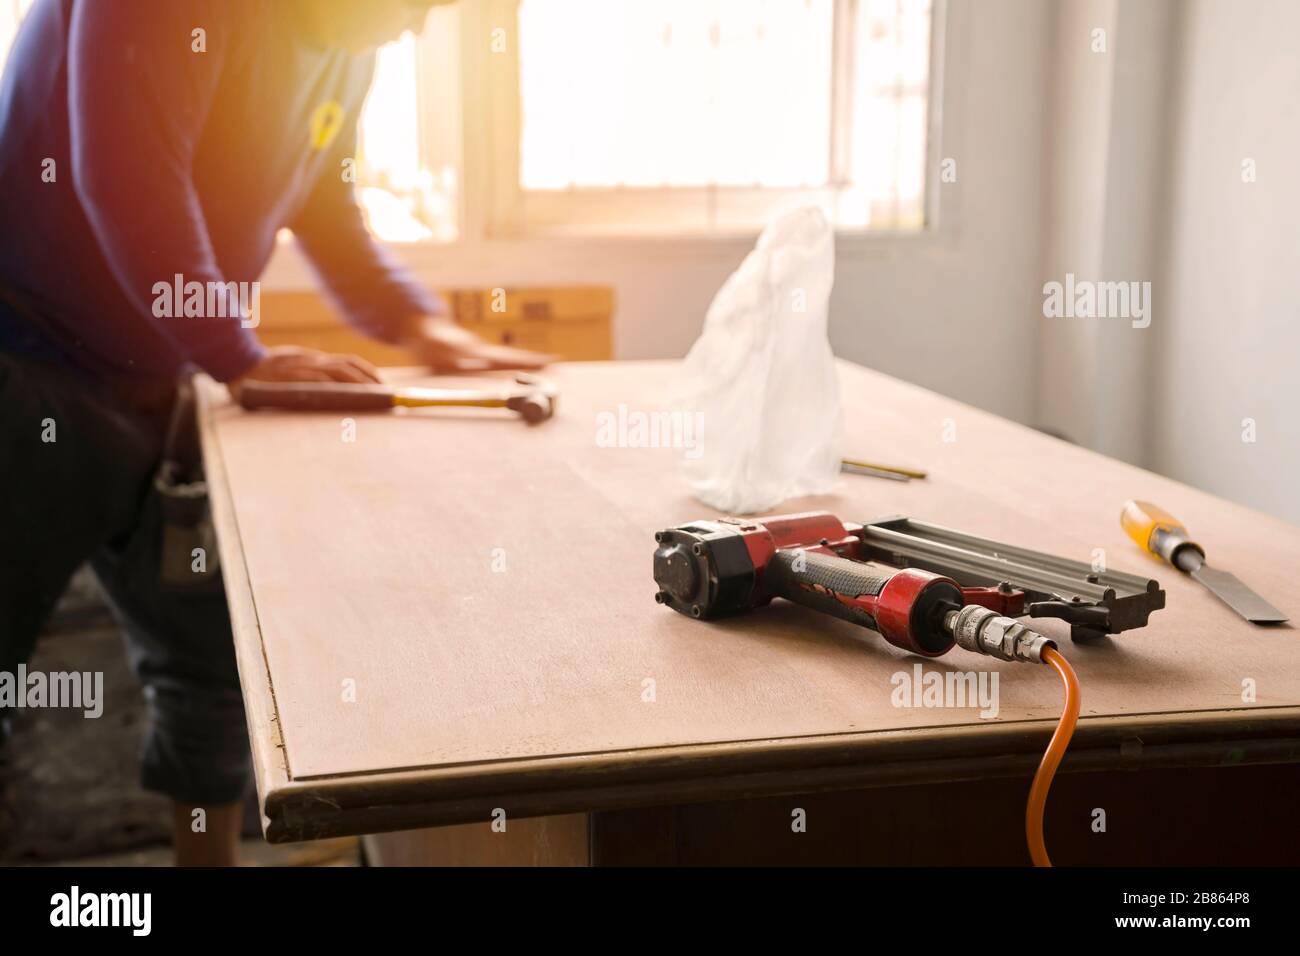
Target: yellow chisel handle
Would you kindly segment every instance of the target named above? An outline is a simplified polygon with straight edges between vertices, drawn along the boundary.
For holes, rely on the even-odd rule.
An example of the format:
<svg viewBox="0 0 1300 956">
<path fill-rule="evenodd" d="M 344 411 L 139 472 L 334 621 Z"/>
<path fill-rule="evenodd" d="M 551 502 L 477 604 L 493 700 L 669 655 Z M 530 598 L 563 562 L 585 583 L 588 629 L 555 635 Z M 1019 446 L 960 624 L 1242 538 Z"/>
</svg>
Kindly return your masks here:
<svg viewBox="0 0 1300 956">
<path fill-rule="evenodd" d="M 1144 501 L 1130 500 L 1123 507 L 1120 517 L 1121 526 L 1140 548 L 1163 559 L 1181 570 L 1191 570 L 1203 563 L 1205 556 L 1204 550 L 1189 537 L 1186 527 L 1174 517 L 1156 505 Z"/>
</svg>

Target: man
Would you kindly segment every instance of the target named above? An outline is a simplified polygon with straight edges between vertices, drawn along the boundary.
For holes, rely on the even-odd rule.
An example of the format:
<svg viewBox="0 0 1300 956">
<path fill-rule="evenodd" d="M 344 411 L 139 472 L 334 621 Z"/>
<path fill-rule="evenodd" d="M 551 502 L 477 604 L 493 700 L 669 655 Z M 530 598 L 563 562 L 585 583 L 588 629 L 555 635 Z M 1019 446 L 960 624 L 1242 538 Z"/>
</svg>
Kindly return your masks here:
<svg viewBox="0 0 1300 956">
<path fill-rule="evenodd" d="M 483 342 L 452 324 L 441 301 L 411 281 L 371 240 L 352 194 L 347 163 L 354 154 L 356 124 L 380 45 L 422 25 L 434 0 L 37 0 L 15 42 L 0 90 L 0 671 L 11 672 L 30 655 L 40 628 L 76 567 L 90 559 L 123 623 L 133 664 L 145 688 L 152 720 L 143 763 L 144 784 L 174 798 L 177 862 L 233 863 L 242 799 L 249 782 L 246 730 L 221 587 L 176 586 L 159 577 L 162 506 L 152 491 L 179 379 L 196 368 L 237 389 L 248 380 L 372 382 L 377 373 L 361 359 L 293 348 L 266 350 L 248 327 L 236 289 L 259 278 L 281 228 L 290 228 L 336 304 L 353 325 L 376 338 L 411 348 L 416 359 L 438 370 L 536 368 L 545 358 Z M 159 298 L 178 278 L 211 291 L 196 309 Z"/>
</svg>

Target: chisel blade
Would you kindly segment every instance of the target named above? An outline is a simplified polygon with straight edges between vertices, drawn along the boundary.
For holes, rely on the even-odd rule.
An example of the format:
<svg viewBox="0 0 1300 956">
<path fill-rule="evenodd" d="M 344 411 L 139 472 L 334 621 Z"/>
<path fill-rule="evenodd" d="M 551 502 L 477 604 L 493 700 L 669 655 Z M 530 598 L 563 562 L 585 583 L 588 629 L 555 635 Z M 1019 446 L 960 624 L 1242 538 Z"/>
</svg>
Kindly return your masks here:
<svg viewBox="0 0 1300 956">
<path fill-rule="evenodd" d="M 1288 621 L 1287 616 L 1263 599 L 1232 574 L 1203 565 L 1190 575 L 1246 620 L 1256 624 L 1281 623 Z"/>
</svg>

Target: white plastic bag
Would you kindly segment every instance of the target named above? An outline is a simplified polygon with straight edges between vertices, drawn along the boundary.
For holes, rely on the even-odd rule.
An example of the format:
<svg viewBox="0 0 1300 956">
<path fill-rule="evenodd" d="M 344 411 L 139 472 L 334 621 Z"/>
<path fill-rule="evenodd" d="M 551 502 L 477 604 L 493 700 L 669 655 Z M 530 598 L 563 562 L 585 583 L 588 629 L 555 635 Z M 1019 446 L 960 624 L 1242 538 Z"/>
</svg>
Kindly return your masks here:
<svg viewBox="0 0 1300 956">
<path fill-rule="evenodd" d="M 700 446 L 682 465 L 696 498 L 726 514 L 751 514 L 767 511 L 789 498 L 830 492 L 839 472 L 840 390 L 827 334 L 828 301 L 834 278 L 834 232 L 820 210 L 811 206 L 783 216 L 766 227 L 755 248 L 717 294 L 708 311 L 701 336 L 688 354 L 674 396 L 675 407 L 703 423 Z"/>
</svg>

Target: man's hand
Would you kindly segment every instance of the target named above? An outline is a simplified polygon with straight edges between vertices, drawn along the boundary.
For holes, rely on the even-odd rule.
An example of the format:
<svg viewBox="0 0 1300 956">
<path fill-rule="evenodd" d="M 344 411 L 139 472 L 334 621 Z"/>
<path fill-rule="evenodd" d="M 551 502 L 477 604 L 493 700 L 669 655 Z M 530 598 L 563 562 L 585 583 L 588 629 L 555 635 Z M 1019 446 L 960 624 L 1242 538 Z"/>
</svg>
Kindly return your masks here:
<svg viewBox="0 0 1300 956">
<path fill-rule="evenodd" d="M 556 360 L 555 356 L 487 342 L 443 316 L 422 316 L 411 321 L 404 343 L 415 355 L 419 361 L 437 373 L 456 373 L 501 370 L 537 370 Z"/>
<path fill-rule="evenodd" d="M 374 384 L 380 381 L 378 373 L 372 365 L 359 357 L 336 354 L 289 346 L 270 349 L 268 355 L 239 379 L 227 384 L 234 400 L 238 401 L 240 388 L 245 381 L 277 382 L 336 382 L 358 384 Z"/>
</svg>

